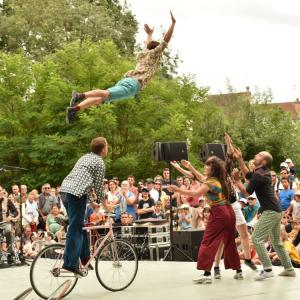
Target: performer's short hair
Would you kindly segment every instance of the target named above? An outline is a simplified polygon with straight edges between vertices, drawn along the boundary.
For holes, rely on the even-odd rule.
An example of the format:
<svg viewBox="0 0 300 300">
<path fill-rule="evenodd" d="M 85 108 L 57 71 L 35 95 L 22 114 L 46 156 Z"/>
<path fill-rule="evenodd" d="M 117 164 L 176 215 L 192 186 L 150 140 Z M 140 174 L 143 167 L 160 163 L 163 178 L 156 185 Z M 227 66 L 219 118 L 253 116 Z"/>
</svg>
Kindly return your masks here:
<svg viewBox="0 0 300 300">
<path fill-rule="evenodd" d="M 105 138 L 103 137 L 96 137 L 98 138 L 94 138 L 91 142 L 90 147 L 91 145 L 91 151 L 96 154 L 97 154 L 101 153 L 103 149 L 104 149 L 107 144 L 107 142 Z"/>
<path fill-rule="evenodd" d="M 160 43 L 156 41 L 152 41 L 154 40 L 150 41 L 147 45 L 147 49 L 150 50 L 155 49 Z"/>
</svg>

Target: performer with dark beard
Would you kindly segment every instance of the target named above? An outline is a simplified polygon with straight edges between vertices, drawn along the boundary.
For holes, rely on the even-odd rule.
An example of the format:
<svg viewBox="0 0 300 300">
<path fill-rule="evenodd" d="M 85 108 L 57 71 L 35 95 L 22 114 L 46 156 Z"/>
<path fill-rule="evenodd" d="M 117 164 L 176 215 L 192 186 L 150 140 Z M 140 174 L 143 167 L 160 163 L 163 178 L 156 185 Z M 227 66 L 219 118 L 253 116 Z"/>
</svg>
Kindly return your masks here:
<svg viewBox="0 0 300 300">
<path fill-rule="evenodd" d="M 272 163 L 273 159 L 270 153 L 264 151 L 255 155 L 254 159 L 255 171 L 246 173 L 246 177 L 249 181 L 249 185 L 245 188 L 240 179 L 239 170 L 235 169 L 233 175 L 235 183 L 242 193 L 247 197 L 255 192 L 260 203 L 262 211 L 262 214 L 257 223 L 252 238 L 255 248 L 264 268 L 255 276 L 255 280 L 263 280 L 274 276 L 271 261 L 266 250 L 264 242 L 270 237 L 274 249 L 277 253 L 284 269 L 278 276 L 284 276 L 295 277 L 296 274 L 291 263 L 291 261 L 280 239 L 280 226 L 282 211 L 280 202 L 276 199 L 269 169 Z M 239 163 L 241 169 L 245 170 L 245 165 L 240 150 L 235 150 L 235 156 Z"/>
</svg>

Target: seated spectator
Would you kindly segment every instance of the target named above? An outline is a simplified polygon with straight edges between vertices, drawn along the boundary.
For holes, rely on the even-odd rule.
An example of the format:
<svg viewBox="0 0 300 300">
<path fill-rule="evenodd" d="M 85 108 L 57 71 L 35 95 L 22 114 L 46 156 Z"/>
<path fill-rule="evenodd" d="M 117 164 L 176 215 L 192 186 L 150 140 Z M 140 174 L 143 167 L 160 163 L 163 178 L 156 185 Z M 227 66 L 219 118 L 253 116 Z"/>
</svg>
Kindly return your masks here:
<svg viewBox="0 0 300 300">
<path fill-rule="evenodd" d="M 251 194 L 247 199 L 247 202 L 248 204 L 244 209 L 245 218 L 248 226 L 252 226 L 253 228 L 253 221 L 256 217 L 260 206 L 257 200 L 255 195 Z"/>
<path fill-rule="evenodd" d="M 162 203 L 161 201 L 157 201 L 154 206 L 154 212 L 151 217 L 152 218 L 161 220 L 166 218 L 165 217 L 165 216 L 163 212 L 162 211 Z"/>
<path fill-rule="evenodd" d="M 37 203 L 34 201 L 35 197 L 35 194 L 31 192 L 30 192 L 28 196 L 28 198 L 25 203 L 22 204 L 22 226 L 30 225 L 32 233 L 37 231 L 38 218 L 39 216 Z"/>
<path fill-rule="evenodd" d="M 244 211 L 244 210 L 248 203 L 246 198 L 240 198 L 239 201 L 240 204 L 243 211 Z"/>
<path fill-rule="evenodd" d="M 281 239 L 283 243 L 285 249 L 288 253 L 290 257 L 292 263 L 295 268 L 300 268 L 300 256 L 298 252 L 298 251 L 293 243 L 289 240 L 288 235 L 283 226 L 281 229 Z M 281 264 L 277 254 L 273 256 L 272 261 L 273 263 L 274 261 L 275 265 Z"/>
<path fill-rule="evenodd" d="M 90 222 L 96 225 L 103 225 L 105 222 L 105 218 L 104 211 L 100 209 L 100 204 L 96 204 L 96 202 L 93 211 L 93 212 L 90 216 Z"/>
<path fill-rule="evenodd" d="M 23 255 L 27 258 L 33 258 L 37 255 L 38 251 L 35 250 L 34 247 L 35 240 L 37 239 L 37 234 L 38 233 L 35 232 L 31 233 L 30 240 L 26 240 L 28 241 L 24 242 L 23 251 Z"/>
<path fill-rule="evenodd" d="M 251 260 L 257 265 L 261 265 L 261 262 L 258 256 L 254 246 L 253 243 L 251 236 L 249 238 L 250 254 Z M 242 251 L 239 251 L 239 255 L 241 260 L 244 261 L 245 259 L 244 250 L 240 250 Z"/>
<path fill-rule="evenodd" d="M 151 217 L 154 212 L 154 201 L 150 196 L 149 192 L 147 188 L 143 188 L 142 191 L 142 195 L 141 200 L 139 200 L 137 212 L 139 219 L 146 219 L 151 218 Z"/>
<path fill-rule="evenodd" d="M 50 214 L 48 214 L 46 221 L 46 230 L 51 233 L 53 237 L 59 241 L 60 241 L 64 233 L 64 231 L 63 233 L 64 227 L 62 223 L 64 219 L 64 217 L 60 214 L 58 206 L 55 203 L 53 206 Z"/>
<path fill-rule="evenodd" d="M 184 204 L 180 207 L 178 215 L 178 223 L 180 230 L 187 230 L 192 228 L 191 221 L 192 223 L 192 219 L 190 211 L 189 212 L 190 207 L 188 204 Z"/>
<path fill-rule="evenodd" d="M 291 203 L 291 204 L 288 210 L 288 213 L 292 215 L 293 222 L 294 221 L 300 220 L 300 190 L 296 190 L 294 194 L 294 199 Z"/>
<path fill-rule="evenodd" d="M 294 191 L 290 189 L 290 184 L 287 178 L 282 178 L 281 181 L 281 183 L 284 189 L 279 192 L 278 197 L 281 203 L 282 207 L 282 208 L 285 212 L 290 206 L 291 202 L 294 197 Z"/>
</svg>

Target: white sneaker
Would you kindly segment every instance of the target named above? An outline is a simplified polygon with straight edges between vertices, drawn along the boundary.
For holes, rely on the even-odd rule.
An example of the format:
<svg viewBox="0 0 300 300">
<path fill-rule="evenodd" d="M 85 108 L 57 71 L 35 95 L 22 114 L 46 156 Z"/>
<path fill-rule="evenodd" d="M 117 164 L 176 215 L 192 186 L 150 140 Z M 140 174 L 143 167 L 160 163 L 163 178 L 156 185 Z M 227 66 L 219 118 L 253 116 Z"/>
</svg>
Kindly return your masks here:
<svg viewBox="0 0 300 300">
<path fill-rule="evenodd" d="M 278 276 L 285 276 L 292 277 L 296 277 L 296 273 L 294 269 L 284 269 L 280 274 L 279 272 Z"/>
<path fill-rule="evenodd" d="M 274 275 L 273 271 L 267 272 L 263 270 L 261 270 L 254 278 L 255 281 L 261 281 L 268 278 L 273 277 L 274 277 Z"/>
<path fill-rule="evenodd" d="M 199 277 L 193 278 L 193 282 L 195 283 L 202 284 L 211 284 L 212 282 L 212 278 L 211 274 L 210 276 L 204 276 L 202 273 L 201 275 L 197 276 Z"/>
</svg>

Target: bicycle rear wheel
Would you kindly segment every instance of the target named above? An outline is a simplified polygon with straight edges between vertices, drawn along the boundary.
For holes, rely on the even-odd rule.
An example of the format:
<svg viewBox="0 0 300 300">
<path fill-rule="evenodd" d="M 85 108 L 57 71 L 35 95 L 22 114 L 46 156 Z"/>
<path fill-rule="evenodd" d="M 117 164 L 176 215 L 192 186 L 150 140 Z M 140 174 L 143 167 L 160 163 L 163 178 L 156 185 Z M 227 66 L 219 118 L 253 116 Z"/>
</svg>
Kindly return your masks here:
<svg viewBox="0 0 300 300">
<path fill-rule="evenodd" d="M 111 291 L 118 291 L 123 290 L 129 286 L 132 283 L 136 276 L 138 268 L 138 260 L 136 252 L 132 245 L 128 242 L 123 240 L 118 239 L 109 242 L 103 246 L 98 255 L 96 259 L 96 263 L 95 267 L 98 280 L 103 287 Z"/>
<path fill-rule="evenodd" d="M 64 296 L 68 295 L 72 291 L 75 286 L 77 282 L 78 278 L 71 273 L 60 271 L 63 264 L 63 257 L 65 246 L 64 244 L 53 244 L 41 250 L 34 260 L 31 266 L 30 271 L 30 279 L 31 285 L 33 289 L 40 297 L 44 299 L 48 299 L 52 294 L 55 291 L 65 284 L 64 283 L 68 278 L 71 282 L 70 285 Z"/>
</svg>

